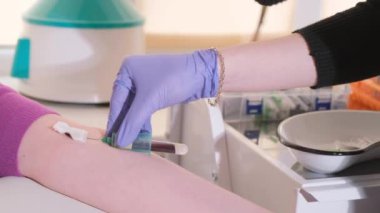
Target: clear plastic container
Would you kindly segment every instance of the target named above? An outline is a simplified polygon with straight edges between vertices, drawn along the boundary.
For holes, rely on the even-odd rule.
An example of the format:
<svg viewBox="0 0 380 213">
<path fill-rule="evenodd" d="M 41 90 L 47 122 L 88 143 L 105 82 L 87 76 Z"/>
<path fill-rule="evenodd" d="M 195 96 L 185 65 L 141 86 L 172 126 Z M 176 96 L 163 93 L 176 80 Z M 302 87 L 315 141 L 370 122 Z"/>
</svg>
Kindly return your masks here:
<svg viewBox="0 0 380 213">
<path fill-rule="evenodd" d="M 302 113 L 312 111 L 336 109 L 343 109 L 347 108 L 347 100 L 349 93 L 349 89 L 346 85 L 334 87 L 324 88 L 314 90 L 309 88 L 301 88 L 289 90 L 269 92 L 251 93 L 231 93 L 223 94 L 221 100 L 221 107 L 223 115 L 225 121 L 230 122 L 248 121 L 252 120 L 260 122 L 277 122 L 285 119 L 291 116 Z"/>
</svg>

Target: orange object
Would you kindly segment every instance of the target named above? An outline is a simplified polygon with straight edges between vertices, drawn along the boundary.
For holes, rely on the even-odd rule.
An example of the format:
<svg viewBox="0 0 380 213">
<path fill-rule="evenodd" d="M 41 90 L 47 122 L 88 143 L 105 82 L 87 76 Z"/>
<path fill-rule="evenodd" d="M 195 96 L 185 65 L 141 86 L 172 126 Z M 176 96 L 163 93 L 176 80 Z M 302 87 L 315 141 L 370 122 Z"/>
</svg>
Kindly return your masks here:
<svg viewBox="0 0 380 213">
<path fill-rule="evenodd" d="M 366 80 L 354 83 L 351 84 L 351 87 L 354 92 L 364 93 L 364 94 L 368 95 L 377 100 L 380 101 L 380 84 L 379 84 L 373 79 L 368 79 Z"/>
<path fill-rule="evenodd" d="M 350 109 L 354 109 L 373 110 L 380 111 L 380 85 L 379 85 L 375 82 L 373 80 L 369 79 L 370 80 L 366 80 L 354 83 L 351 84 L 351 89 L 352 91 L 349 97 L 348 108 Z"/>
<path fill-rule="evenodd" d="M 348 109 L 357 110 L 372 110 L 367 105 L 363 103 L 359 100 L 358 99 L 354 94 L 350 94 L 348 98 L 348 102 L 347 107 Z"/>
</svg>

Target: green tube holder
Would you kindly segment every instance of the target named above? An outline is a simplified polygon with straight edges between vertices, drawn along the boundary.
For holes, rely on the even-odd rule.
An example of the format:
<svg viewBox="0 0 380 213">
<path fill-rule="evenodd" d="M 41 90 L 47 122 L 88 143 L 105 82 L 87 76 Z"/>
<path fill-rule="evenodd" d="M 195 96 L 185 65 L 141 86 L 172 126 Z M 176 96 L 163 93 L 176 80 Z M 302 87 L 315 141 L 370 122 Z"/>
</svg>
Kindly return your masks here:
<svg viewBox="0 0 380 213">
<path fill-rule="evenodd" d="M 124 148 L 125 147 L 118 147 L 116 143 L 116 135 L 114 132 L 111 137 L 106 137 L 102 138 L 102 142 L 103 142 L 113 147 L 129 150 L 142 153 L 149 154 L 151 153 L 151 146 L 152 136 L 150 132 L 145 131 L 141 131 L 138 135 L 135 141 L 130 145 Z"/>
</svg>

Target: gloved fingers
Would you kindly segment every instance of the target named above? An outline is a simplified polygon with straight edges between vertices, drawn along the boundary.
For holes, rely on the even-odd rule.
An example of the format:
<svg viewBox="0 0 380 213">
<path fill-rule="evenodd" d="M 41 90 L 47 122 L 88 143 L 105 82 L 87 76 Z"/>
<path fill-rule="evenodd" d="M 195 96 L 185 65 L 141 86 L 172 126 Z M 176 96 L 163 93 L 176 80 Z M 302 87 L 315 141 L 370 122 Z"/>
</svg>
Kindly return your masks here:
<svg viewBox="0 0 380 213">
<path fill-rule="evenodd" d="M 137 138 L 138 134 L 142 129 L 151 132 L 150 115 L 151 117 L 152 112 L 148 103 L 147 98 L 137 94 L 133 101 L 133 102 L 126 116 L 123 121 L 118 133 L 117 138 L 117 146 L 123 148 L 134 142 L 133 141 Z"/>
<path fill-rule="evenodd" d="M 150 115 L 143 125 L 141 129 L 141 131 L 144 131 L 152 133 L 151 118 L 151 117 Z"/>
<path fill-rule="evenodd" d="M 129 79 L 122 79 L 124 80 L 117 78 L 114 84 L 112 96 L 110 102 L 110 109 L 107 126 L 107 134 L 110 133 L 111 129 L 114 125 L 122 110 L 124 107 L 124 110 L 128 111 L 133 99 L 131 96 L 134 96 L 134 92 L 132 90 L 132 81 Z"/>
</svg>

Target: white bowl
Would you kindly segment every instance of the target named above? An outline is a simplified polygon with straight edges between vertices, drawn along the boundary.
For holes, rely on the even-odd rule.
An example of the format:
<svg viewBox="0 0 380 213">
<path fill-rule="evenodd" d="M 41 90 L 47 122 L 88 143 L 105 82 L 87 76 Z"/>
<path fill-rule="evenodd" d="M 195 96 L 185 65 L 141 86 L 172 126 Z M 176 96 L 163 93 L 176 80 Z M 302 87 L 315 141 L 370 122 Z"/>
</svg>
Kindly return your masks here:
<svg viewBox="0 0 380 213">
<path fill-rule="evenodd" d="M 292 153 L 302 166 L 312 171 L 325 174 L 338 172 L 354 164 L 380 157 L 380 143 L 371 146 L 363 145 L 363 138 L 367 141 L 375 142 L 380 141 L 380 112 L 366 111 L 342 110 L 335 110 L 331 111 L 322 111 L 306 113 L 291 117 L 281 122 L 278 128 L 278 133 L 281 143 L 288 147 Z M 345 147 L 357 144 L 358 149 L 348 149 Z"/>
</svg>

